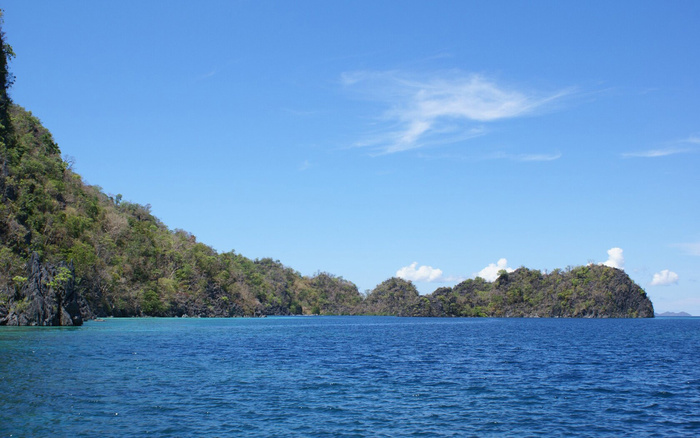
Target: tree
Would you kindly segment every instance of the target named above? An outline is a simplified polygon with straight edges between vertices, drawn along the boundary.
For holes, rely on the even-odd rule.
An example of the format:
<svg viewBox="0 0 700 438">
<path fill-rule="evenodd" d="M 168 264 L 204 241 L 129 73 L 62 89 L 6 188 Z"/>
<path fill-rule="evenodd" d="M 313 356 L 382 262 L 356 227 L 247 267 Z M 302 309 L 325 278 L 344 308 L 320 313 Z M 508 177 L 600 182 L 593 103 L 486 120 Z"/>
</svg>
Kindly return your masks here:
<svg viewBox="0 0 700 438">
<path fill-rule="evenodd" d="M 15 55 L 11 46 L 6 43 L 5 34 L 2 30 L 2 26 L 4 22 L 4 11 L 0 10 L 0 47 L 2 51 L 2 56 L 0 56 L 0 138 L 6 147 L 10 145 L 10 135 L 11 131 L 10 114 L 11 99 L 9 95 L 9 89 L 14 82 L 14 77 L 9 70 L 9 62 Z"/>
</svg>

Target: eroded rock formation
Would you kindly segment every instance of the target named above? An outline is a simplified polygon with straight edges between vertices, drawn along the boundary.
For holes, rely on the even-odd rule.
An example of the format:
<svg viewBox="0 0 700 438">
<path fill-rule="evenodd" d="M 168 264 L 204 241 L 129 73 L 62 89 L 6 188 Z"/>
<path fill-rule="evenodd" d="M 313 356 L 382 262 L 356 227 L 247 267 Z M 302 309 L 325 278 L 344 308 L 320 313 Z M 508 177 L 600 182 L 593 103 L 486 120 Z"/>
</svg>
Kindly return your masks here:
<svg viewBox="0 0 700 438">
<path fill-rule="evenodd" d="M 73 265 L 62 262 L 57 266 L 41 263 L 38 253 L 33 253 L 27 265 L 28 278 L 17 279 L 14 291 L 6 290 L 4 294 L 5 301 L 0 307 L 0 325 L 21 326 L 82 326 L 83 320 L 81 313 L 81 299 L 76 290 Z"/>
</svg>

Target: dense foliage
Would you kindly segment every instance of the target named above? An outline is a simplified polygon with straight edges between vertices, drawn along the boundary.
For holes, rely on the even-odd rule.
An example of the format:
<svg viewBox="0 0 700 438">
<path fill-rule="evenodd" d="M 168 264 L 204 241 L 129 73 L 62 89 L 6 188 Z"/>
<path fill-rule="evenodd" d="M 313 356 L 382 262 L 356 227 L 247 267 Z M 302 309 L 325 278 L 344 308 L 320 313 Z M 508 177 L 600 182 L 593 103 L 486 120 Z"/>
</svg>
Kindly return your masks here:
<svg viewBox="0 0 700 438">
<path fill-rule="evenodd" d="M 409 314 L 419 316 L 483 316 L 506 317 L 653 317 L 653 307 L 645 292 L 621 270 L 601 265 L 590 265 L 569 268 L 565 271 L 556 270 L 546 275 L 537 270 L 522 268 L 510 273 L 502 271 L 497 280 L 491 283 L 479 278 L 467 280 L 451 288 L 440 288 L 422 300 L 428 301 L 413 306 Z"/>
<path fill-rule="evenodd" d="M 395 278 L 385 281 L 364 297 L 350 281 L 323 272 L 308 278 L 272 259 L 252 260 L 234 252 L 218 253 L 186 231 L 170 229 L 150 213 L 150 207 L 124 201 L 121 195 L 109 196 L 100 187 L 87 185 L 61 156 L 59 148 L 51 134 L 31 113 L 12 103 L 7 91 L 13 79 L 6 65 L 13 53 L 0 31 L 0 81 L 2 85 L 0 92 L 0 318 L 28 307 L 28 296 L 22 296 L 21 287 L 28 277 L 28 262 L 34 253 L 45 263 L 55 267 L 68 262 L 72 263 L 75 288 L 84 302 L 83 317 L 148 315 L 157 316 L 233 316 L 315 314 L 355 314 L 449 316 L 652 316 L 651 304 L 644 293 L 622 271 L 601 267 L 583 267 L 547 275 L 525 269 L 502 275 L 493 284 L 481 279 L 468 280 L 452 288 L 440 288 L 430 295 L 422 297 L 410 282 Z"/>
<path fill-rule="evenodd" d="M 170 230 L 150 212 L 150 207 L 123 201 L 121 196 L 107 196 L 98 187 L 86 185 L 61 157 L 59 149 L 51 135 L 31 113 L 13 104 L 10 108 L 10 119 L 14 128 L 11 141 L 0 150 L 4 171 L 0 181 L 2 200 L 0 204 L 0 282 L 8 291 L 17 277 L 26 277 L 24 265 L 34 251 L 45 261 L 54 264 L 67 260 L 73 260 L 77 285 L 97 315 L 186 315 L 225 316 L 302 313 L 347 313 L 362 300 L 354 284 L 324 272 L 308 278 L 272 259 L 252 260 L 233 252 L 219 254 L 183 230 Z"/>
</svg>

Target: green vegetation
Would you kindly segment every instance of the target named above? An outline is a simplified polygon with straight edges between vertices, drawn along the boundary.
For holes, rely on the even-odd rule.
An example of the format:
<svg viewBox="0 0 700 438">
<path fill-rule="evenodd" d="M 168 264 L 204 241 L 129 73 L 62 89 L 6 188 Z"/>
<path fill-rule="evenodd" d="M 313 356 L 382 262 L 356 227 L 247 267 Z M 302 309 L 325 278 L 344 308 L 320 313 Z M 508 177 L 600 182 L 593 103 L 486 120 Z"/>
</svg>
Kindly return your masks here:
<svg viewBox="0 0 700 438">
<path fill-rule="evenodd" d="M 379 285 L 369 294 L 365 300 L 362 313 L 378 315 L 386 315 L 411 316 L 410 308 L 418 304 L 420 296 L 417 290 L 411 282 L 398 278 L 392 278 L 383 282 Z"/>
<path fill-rule="evenodd" d="M 61 265 L 58 269 L 56 274 L 53 279 L 48 282 L 47 285 L 53 288 L 62 288 L 66 283 L 72 279 L 72 274 L 70 268 Z"/>
<path fill-rule="evenodd" d="M 234 252 L 218 253 L 184 230 L 171 230 L 150 212 L 150 207 L 125 201 L 121 194 L 114 196 L 103 193 L 100 187 L 87 185 L 60 156 L 60 150 L 50 133 L 33 114 L 12 103 L 7 91 L 13 80 L 6 65 L 14 54 L 0 31 L 0 45 L 4 53 L 0 57 L 0 132 L 0 320 L 12 310 L 20 311 L 29 307 L 28 297 L 20 295 L 21 286 L 28 280 L 27 263 L 34 252 L 45 262 L 55 266 L 70 262 L 75 270 L 60 266 L 48 286 L 61 289 L 70 280 L 89 308 L 83 316 L 226 316 L 362 314 L 421 316 L 653 316 L 651 304 L 644 293 L 622 271 L 596 266 L 576 268 L 566 273 L 556 271 L 548 275 L 522 268 L 510 274 L 504 271 L 493 284 L 479 278 L 461 283 L 453 288 L 441 288 L 428 296 L 420 296 L 414 285 L 398 278 L 388 279 L 364 297 L 353 283 L 326 272 L 307 277 L 273 259 L 252 260 Z"/>
<path fill-rule="evenodd" d="M 411 314 L 425 316 L 481 316 L 504 317 L 653 317 L 653 307 L 645 292 L 628 277 L 623 271 L 605 266 L 591 265 L 573 268 L 564 273 L 558 269 L 547 275 L 537 270 L 522 268 L 510 273 L 503 272 L 492 284 L 480 278 L 467 280 L 451 288 L 440 288 L 426 298 L 430 301 L 430 308 L 424 306 L 425 311 L 421 312 L 417 309 Z"/>
<path fill-rule="evenodd" d="M 7 91 L 13 80 L 7 65 L 13 54 L 2 33 L 0 40 L 4 55 L 0 58 L 0 163 L 0 293 L 7 304 L 15 298 L 16 290 L 27 278 L 26 265 L 32 253 L 38 253 L 44 262 L 57 266 L 62 262 L 73 261 L 76 286 L 95 314 L 120 316 L 141 315 L 179 315 L 230 316 L 273 314 L 350 313 L 362 301 L 361 296 L 353 284 L 339 277 L 324 273 L 308 278 L 272 259 L 252 260 L 233 252 L 219 254 L 184 230 L 170 230 L 150 212 L 150 207 L 124 201 L 121 194 L 113 196 L 103 193 L 99 187 L 87 185 L 60 156 L 60 150 L 50 133 L 33 114 L 12 103 Z M 48 285 L 57 288 L 68 280 L 68 268 L 59 268 L 58 274 Z"/>
<path fill-rule="evenodd" d="M 0 289 L 8 291 L 7 286 L 26 276 L 25 265 L 34 251 L 45 261 L 57 266 L 61 261 L 73 261 L 76 285 L 96 314 L 120 316 L 143 315 L 163 316 L 170 315 L 236 316 L 270 314 L 335 314 L 352 312 L 362 299 L 355 285 L 341 278 L 325 273 L 308 278 L 272 259 L 251 260 L 234 252 L 219 254 L 186 231 L 169 229 L 150 213 L 150 208 L 104 194 L 99 187 L 86 185 L 60 156 L 60 150 L 49 133 L 31 113 L 13 104 L 9 108 L 12 129 L 6 143 L 0 146 L 3 173 L 0 177 Z M 66 280 L 61 270 L 51 287 Z"/>
</svg>

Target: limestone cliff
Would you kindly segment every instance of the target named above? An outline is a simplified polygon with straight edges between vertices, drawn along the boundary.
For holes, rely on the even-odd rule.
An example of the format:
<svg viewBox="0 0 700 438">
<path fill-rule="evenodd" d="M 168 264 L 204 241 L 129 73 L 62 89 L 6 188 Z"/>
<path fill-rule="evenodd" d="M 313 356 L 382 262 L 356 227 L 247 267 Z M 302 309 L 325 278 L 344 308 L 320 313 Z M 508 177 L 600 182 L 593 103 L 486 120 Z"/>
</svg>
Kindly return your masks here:
<svg viewBox="0 0 700 438">
<path fill-rule="evenodd" d="M 75 287 L 74 270 L 72 264 L 61 263 L 57 266 L 46 264 L 42 264 L 37 253 L 33 253 L 27 265 L 28 277 L 16 279 L 15 294 L 4 294 L 10 298 L 4 303 L 0 304 L 0 325 L 21 326 L 82 326 L 83 320 L 81 313 L 81 299 Z"/>
</svg>

